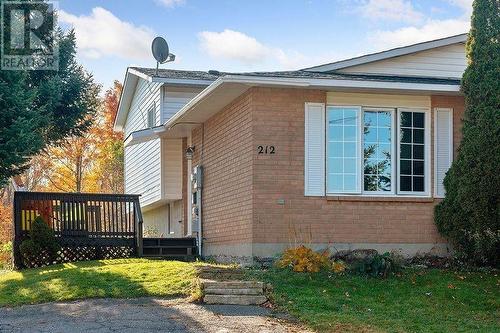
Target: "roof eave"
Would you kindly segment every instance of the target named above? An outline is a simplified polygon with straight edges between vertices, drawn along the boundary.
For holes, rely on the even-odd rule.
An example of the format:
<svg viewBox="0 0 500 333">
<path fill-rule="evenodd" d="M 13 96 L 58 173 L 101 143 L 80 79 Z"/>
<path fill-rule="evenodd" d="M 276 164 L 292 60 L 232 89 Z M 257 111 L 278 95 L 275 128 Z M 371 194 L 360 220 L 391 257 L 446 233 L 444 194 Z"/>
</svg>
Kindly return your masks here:
<svg viewBox="0 0 500 333">
<path fill-rule="evenodd" d="M 125 145 L 132 145 L 163 136 L 179 124 L 187 124 L 191 125 L 197 121 L 200 123 L 205 119 L 193 120 L 188 118 L 195 108 L 203 109 L 202 104 L 224 86 L 231 85 L 238 85 L 235 94 L 242 93 L 247 89 L 254 86 L 287 87 L 319 89 L 334 90 L 342 90 L 355 89 L 365 91 L 378 91 L 382 90 L 422 94 L 429 93 L 438 93 L 455 95 L 460 94 L 460 85 L 448 84 L 411 83 L 393 82 L 331 79 L 278 78 L 230 75 L 219 78 L 215 81 L 191 100 L 167 121 L 163 126 L 152 129 L 144 130 L 132 133 L 126 141 Z M 230 95 L 220 105 L 227 104 L 235 97 Z"/>
</svg>

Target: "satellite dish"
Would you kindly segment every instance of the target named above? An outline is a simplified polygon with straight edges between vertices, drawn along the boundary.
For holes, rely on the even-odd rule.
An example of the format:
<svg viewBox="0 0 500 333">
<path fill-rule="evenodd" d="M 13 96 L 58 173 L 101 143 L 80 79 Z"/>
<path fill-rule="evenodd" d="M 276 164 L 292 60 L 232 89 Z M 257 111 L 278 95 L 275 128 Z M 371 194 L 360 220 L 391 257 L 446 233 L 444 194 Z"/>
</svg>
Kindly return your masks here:
<svg viewBox="0 0 500 333">
<path fill-rule="evenodd" d="M 152 53 L 157 62 L 162 64 L 166 62 L 169 58 L 169 47 L 165 39 L 161 37 L 155 37 L 152 43 L 151 49 L 152 47 Z"/>
</svg>

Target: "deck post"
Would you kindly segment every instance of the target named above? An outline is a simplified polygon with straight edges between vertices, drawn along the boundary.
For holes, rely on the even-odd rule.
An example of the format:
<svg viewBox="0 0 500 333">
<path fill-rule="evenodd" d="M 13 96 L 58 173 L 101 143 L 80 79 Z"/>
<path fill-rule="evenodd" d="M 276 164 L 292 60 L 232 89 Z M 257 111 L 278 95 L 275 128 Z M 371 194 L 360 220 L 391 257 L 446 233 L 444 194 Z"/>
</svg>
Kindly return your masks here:
<svg viewBox="0 0 500 333">
<path fill-rule="evenodd" d="M 13 214 L 13 219 L 14 235 L 12 244 L 13 246 L 13 265 L 15 269 L 19 269 L 23 267 L 22 261 L 21 254 L 19 249 L 21 240 L 21 209 L 20 205 L 21 203 L 18 194 L 14 191 Z"/>
</svg>

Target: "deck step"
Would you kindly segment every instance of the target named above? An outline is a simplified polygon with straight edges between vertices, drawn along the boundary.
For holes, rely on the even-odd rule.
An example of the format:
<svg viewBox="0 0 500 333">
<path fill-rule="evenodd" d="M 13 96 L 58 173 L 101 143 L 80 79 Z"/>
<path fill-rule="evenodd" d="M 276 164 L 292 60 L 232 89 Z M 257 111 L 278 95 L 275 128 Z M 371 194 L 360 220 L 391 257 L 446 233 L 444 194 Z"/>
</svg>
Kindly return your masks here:
<svg viewBox="0 0 500 333">
<path fill-rule="evenodd" d="M 262 288 L 235 288 L 233 289 L 229 288 L 208 288 L 204 290 L 206 296 L 207 295 L 261 295 L 264 293 L 263 292 Z"/>
<path fill-rule="evenodd" d="M 239 305 L 259 305 L 265 303 L 268 299 L 263 295 L 205 295 L 204 299 L 205 303 L 210 304 L 218 304 Z"/>
<path fill-rule="evenodd" d="M 214 281 L 206 280 L 201 282 L 204 289 L 248 289 L 257 288 L 263 290 L 264 286 L 264 282 L 254 281 Z"/>
</svg>

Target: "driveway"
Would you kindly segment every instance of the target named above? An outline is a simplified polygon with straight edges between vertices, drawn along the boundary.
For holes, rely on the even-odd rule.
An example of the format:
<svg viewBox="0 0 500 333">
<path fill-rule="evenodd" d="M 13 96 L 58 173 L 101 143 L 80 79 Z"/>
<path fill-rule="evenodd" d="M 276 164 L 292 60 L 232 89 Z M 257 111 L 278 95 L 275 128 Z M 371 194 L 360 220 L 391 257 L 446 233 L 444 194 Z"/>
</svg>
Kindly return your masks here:
<svg viewBox="0 0 500 333">
<path fill-rule="evenodd" d="M 0 308 L 0 332 L 70 332 L 74 333 L 83 332 L 117 332 L 121 333 L 134 332 L 223 332 L 304 332 L 304 328 L 286 321 L 283 316 L 273 316 L 270 310 L 264 308 L 252 306 L 202 305 L 188 303 L 182 300 L 166 300 L 151 298 L 140 298 L 138 299 L 98 299 L 30 305 L 13 308 Z"/>
</svg>

